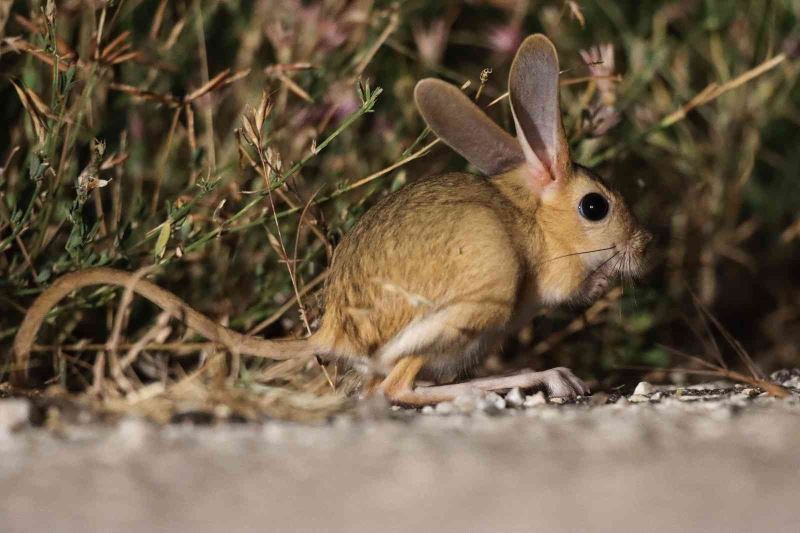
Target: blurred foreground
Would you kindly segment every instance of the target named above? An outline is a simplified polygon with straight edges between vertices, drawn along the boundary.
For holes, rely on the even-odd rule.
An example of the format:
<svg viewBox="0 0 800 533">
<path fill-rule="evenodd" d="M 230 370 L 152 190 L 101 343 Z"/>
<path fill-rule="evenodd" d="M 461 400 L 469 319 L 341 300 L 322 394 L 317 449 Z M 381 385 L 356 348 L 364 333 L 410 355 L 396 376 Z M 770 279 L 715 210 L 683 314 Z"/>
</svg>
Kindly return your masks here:
<svg viewBox="0 0 800 533">
<path fill-rule="evenodd" d="M 118 425 L 60 425 L 51 431 L 26 429 L 0 437 L 0 509 L 4 531 L 259 531 L 270 530 L 387 531 L 429 530 L 450 531 L 746 531 L 797 532 L 800 517 L 796 503 L 800 487 L 800 397 L 780 401 L 741 387 L 735 390 L 691 389 L 602 405 L 564 406 L 548 404 L 515 409 L 492 407 L 461 413 L 425 415 L 364 403 L 359 411 L 318 427 L 271 421 L 262 426 L 229 424 L 213 427 L 171 425 L 159 429 L 143 421 L 128 418 Z"/>
</svg>

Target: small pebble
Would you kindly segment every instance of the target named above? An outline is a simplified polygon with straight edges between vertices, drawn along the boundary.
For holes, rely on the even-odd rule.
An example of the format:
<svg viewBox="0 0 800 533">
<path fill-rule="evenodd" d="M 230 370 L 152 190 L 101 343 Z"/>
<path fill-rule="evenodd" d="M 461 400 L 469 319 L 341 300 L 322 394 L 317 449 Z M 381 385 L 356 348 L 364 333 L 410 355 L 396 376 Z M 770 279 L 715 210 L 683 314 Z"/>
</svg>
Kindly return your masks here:
<svg viewBox="0 0 800 533">
<path fill-rule="evenodd" d="M 550 398 L 550 403 L 558 404 L 562 404 L 566 403 L 567 399 L 568 398 L 560 397 L 553 397 L 555 398 Z"/>
<path fill-rule="evenodd" d="M 543 392 L 540 391 L 532 395 L 526 396 L 524 403 L 523 402 L 524 407 L 533 407 L 547 404 L 547 400 Z"/>
<path fill-rule="evenodd" d="M 219 419 L 223 420 L 227 420 L 232 416 L 233 412 L 232 408 L 229 406 L 224 404 L 220 404 L 213 408 L 214 416 Z"/>
<path fill-rule="evenodd" d="M 633 393 L 635 395 L 647 395 L 651 394 L 655 392 L 653 385 L 645 381 L 641 381 L 636 387 Z"/>
<path fill-rule="evenodd" d="M 506 400 L 496 393 L 490 392 L 478 401 L 479 407 L 482 411 L 489 412 L 498 412 L 504 410 L 506 406 Z"/>
<path fill-rule="evenodd" d="M 475 410 L 479 408 L 479 403 L 481 399 L 481 395 L 476 391 L 474 392 L 469 392 L 458 396 L 453 400 L 453 404 L 456 410 L 462 413 L 467 414 L 474 412 Z"/>
<path fill-rule="evenodd" d="M 654 401 L 659 401 L 662 399 L 663 395 L 660 391 L 657 391 L 650 396 L 650 399 Z"/>
<path fill-rule="evenodd" d="M 629 402 L 636 403 L 642 403 L 649 402 L 649 398 L 647 396 L 640 394 L 632 394 L 628 399 Z"/>
<path fill-rule="evenodd" d="M 442 402 L 436 405 L 435 410 L 436 413 L 442 415 L 448 415 L 454 413 L 456 409 L 453 402 L 445 401 L 447 402 Z"/>
<path fill-rule="evenodd" d="M 628 399 L 624 396 L 620 396 L 620 397 L 615 403 L 616 405 L 620 405 L 621 406 L 626 405 L 629 403 Z"/>
<path fill-rule="evenodd" d="M 0 402 L 0 433 L 9 433 L 27 424 L 29 419 L 30 411 L 30 404 L 27 400 L 21 399 L 5 399 Z"/>
<path fill-rule="evenodd" d="M 435 411 L 434 407 L 430 405 L 426 405 L 421 409 L 421 413 L 426 415 L 433 414 Z"/>
<path fill-rule="evenodd" d="M 505 401 L 509 406 L 514 407 L 519 407 L 523 405 L 525 401 L 525 398 L 521 391 L 517 386 L 509 391 L 505 397 Z"/>
<path fill-rule="evenodd" d="M 118 424 L 117 428 L 115 443 L 115 448 L 132 449 L 137 449 L 144 445 L 151 433 L 151 428 L 147 422 L 143 419 L 134 417 L 126 417 Z"/>
</svg>

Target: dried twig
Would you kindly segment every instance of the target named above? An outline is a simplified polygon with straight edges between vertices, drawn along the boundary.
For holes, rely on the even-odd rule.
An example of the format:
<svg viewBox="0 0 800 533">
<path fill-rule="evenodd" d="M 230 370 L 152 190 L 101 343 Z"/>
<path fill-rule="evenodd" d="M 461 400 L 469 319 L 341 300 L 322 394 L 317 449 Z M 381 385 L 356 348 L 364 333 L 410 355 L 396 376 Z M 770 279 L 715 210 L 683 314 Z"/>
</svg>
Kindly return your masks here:
<svg viewBox="0 0 800 533">
<path fill-rule="evenodd" d="M 670 126 L 683 119 L 691 110 L 704 105 L 714 100 L 723 94 L 738 87 L 776 67 L 786 59 L 785 54 L 779 54 L 731 80 L 720 85 L 716 83 L 712 83 L 707 86 L 693 98 L 674 112 L 663 118 L 658 124 L 659 128 L 665 128 Z"/>
</svg>

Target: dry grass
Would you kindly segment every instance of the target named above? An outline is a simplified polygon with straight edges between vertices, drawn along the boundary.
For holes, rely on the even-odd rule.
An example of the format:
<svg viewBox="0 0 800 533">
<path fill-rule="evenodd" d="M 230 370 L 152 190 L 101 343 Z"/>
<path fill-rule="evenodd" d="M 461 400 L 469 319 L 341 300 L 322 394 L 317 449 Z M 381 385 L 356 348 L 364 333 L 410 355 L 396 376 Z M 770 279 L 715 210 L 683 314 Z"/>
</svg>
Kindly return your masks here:
<svg viewBox="0 0 800 533">
<path fill-rule="evenodd" d="M 620 366 L 670 366 L 673 353 L 709 353 L 706 337 L 691 334 L 700 319 L 684 320 L 683 313 L 698 302 L 761 368 L 797 366 L 800 359 L 800 291 L 796 277 L 800 159 L 793 146 L 800 142 L 797 2 L 675 0 L 637 7 L 611 2 L 388 2 L 367 0 L 315 2 L 257 0 L 253 2 L 134 0 L 113 2 L 69 0 L 62 2 L 0 2 L 0 57 L 3 130 L 0 139 L 0 352 L 10 354 L 11 339 L 30 300 L 60 273 L 99 264 L 143 271 L 207 314 L 238 329 L 273 336 L 301 336 L 312 330 L 319 315 L 321 283 L 338 239 L 378 197 L 423 174 L 464 168 L 464 163 L 428 136 L 413 107 L 411 92 L 417 79 L 437 75 L 461 85 L 508 128 L 503 80 L 516 45 L 527 34 L 542 30 L 555 40 L 562 60 L 565 121 L 577 160 L 596 167 L 626 193 L 640 218 L 658 235 L 653 272 L 639 287 L 618 289 L 576 319 L 576 310 L 554 310 L 511 342 L 506 357 L 489 365 L 546 366 L 565 363 L 607 387 L 636 376 L 614 370 Z M 246 361 L 194 336 L 127 293 L 101 288 L 77 294 L 50 314 L 32 370 L 37 386 L 31 393 L 80 401 L 106 412 L 134 411 L 164 421 L 189 410 L 217 416 L 319 418 L 345 407 L 358 379 L 331 365 Z"/>
</svg>

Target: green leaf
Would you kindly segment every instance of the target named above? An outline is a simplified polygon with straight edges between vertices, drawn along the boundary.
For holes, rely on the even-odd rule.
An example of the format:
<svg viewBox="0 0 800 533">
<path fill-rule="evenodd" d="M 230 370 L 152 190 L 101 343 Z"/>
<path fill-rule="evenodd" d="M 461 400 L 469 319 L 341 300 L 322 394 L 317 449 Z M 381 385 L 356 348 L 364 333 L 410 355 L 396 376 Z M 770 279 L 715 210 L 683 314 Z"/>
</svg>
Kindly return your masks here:
<svg viewBox="0 0 800 533">
<path fill-rule="evenodd" d="M 162 225 L 160 232 L 155 245 L 155 256 L 157 260 L 163 258 L 171 233 L 172 219 L 168 218 Z"/>
</svg>

